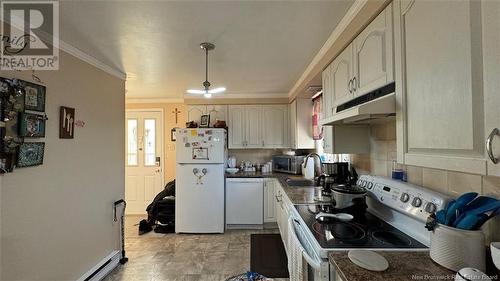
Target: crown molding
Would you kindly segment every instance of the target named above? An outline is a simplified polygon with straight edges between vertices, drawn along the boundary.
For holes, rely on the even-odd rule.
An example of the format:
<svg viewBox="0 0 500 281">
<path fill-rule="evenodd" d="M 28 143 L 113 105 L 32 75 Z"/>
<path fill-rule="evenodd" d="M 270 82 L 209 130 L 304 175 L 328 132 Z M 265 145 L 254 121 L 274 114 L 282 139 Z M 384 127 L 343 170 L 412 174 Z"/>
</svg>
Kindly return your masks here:
<svg viewBox="0 0 500 281">
<path fill-rule="evenodd" d="M 152 103 L 150 104 L 159 103 L 171 103 L 169 104 L 176 103 L 184 103 L 185 100 L 182 98 L 126 98 L 125 101 L 126 104 L 145 104 Z"/>
<path fill-rule="evenodd" d="M 122 80 L 126 80 L 126 74 L 120 70 L 114 67 L 108 65 L 100 61 L 96 58 L 89 54 L 79 49 L 64 41 L 59 38 L 54 39 L 58 41 L 59 45 L 55 47 L 61 51 L 63 51 L 105 72 Z M 53 36 L 42 30 L 38 30 L 37 34 L 40 38 L 52 42 Z M 23 28 L 18 25 L 11 22 L 10 25 L 11 26 L 21 30 Z M 19 17 L 13 16 L 20 21 Z M 25 24 L 29 24 L 25 20 Z"/>
<path fill-rule="evenodd" d="M 243 94 L 230 93 L 226 94 L 215 94 L 209 99 L 269 99 L 284 98 L 288 98 L 288 94 L 286 93 L 249 93 Z M 199 99 L 204 97 L 201 95 L 189 94 L 184 94 L 184 99 Z"/>
<path fill-rule="evenodd" d="M 126 74 L 119 70 L 100 61 L 94 57 L 75 47 L 59 39 L 59 49 L 85 62 L 101 70 L 122 80 L 126 80 Z"/>
</svg>

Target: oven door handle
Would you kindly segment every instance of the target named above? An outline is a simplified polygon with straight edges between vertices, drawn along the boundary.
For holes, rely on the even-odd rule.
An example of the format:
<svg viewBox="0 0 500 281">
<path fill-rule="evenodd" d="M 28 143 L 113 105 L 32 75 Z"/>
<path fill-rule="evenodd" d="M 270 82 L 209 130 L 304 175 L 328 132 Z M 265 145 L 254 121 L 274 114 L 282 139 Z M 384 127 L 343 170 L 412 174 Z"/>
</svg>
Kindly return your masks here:
<svg viewBox="0 0 500 281">
<path fill-rule="evenodd" d="M 293 243 L 297 243 L 301 250 L 302 254 L 303 257 L 310 266 L 317 270 L 321 270 L 321 261 L 317 259 L 315 259 L 309 255 L 301 243 L 296 233 L 295 228 L 295 224 L 298 224 L 300 228 L 300 223 L 296 220 L 291 217 L 289 219 L 289 227 L 292 237 L 291 237 L 295 242 Z"/>
</svg>

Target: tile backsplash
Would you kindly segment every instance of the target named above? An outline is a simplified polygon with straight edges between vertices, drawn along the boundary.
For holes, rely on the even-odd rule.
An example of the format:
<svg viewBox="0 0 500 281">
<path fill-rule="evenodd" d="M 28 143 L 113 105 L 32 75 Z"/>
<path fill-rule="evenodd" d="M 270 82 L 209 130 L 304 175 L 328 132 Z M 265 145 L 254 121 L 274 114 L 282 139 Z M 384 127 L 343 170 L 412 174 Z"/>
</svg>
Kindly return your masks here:
<svg viewBox="0 0 500 281">
<path fill-rule="evenodd" d="M 429 188 L 439 192 L 447 194 L 454 197 L 466 192 L 474 191 L 482 194 L 500 198 L 500 178 L 496 177 L 490 177 L 437 169 L 413 166 L 400 165 L 400 168 L 406 171 L 408 182 Z M 390 176 L 392 168 L 393 162 L 397 158 L 396 151 L 396 127 L 395 122 L 380 124 L 371 125 L 370 154 L 359 154 L 351 155 L 352 162 L 354 166 L 360 174 L 369 174 L 383 176 Z M 494 220 L 490 220 L 484 228 L 487 234 L 488 240 L 496 241 L 500 241 L 500 216 L 497 216 Z"/>
<path fill-rule="evenodd" d="M 238 167 L 242 161 L 249 161 L 253 163 L 258 163 L 262 164 L 267 162 L 271 160 L 273 155 L 282 154 L 282 149 L 229 149 L 228 152 L 229 156 L 235 156 L 237 161 Z"/>
</svg>

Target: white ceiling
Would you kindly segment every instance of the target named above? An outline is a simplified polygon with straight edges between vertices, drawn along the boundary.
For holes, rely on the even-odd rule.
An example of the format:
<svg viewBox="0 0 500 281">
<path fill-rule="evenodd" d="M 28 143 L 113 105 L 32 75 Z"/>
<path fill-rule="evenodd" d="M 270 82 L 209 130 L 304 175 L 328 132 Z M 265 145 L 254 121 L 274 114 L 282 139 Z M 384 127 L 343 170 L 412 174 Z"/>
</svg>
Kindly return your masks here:
<svg viewBox="0 0 500 281">
<path fill-rule="evenodd" d="M 337 0 L 333 1 L 147 1 L 60 1 L 60 31 L 62 40 L 93 56 L 102 62 L 127 74 L 127 98 L 182 98 L 187 88 L 200 88 L 204 78 L 204 55 L 198 44 L 205 41 L 216 43 L 216 48 L 209 56 L 210 71 L 209 80 L 214 87 L 227 86 L 227 94 L 244 96 L 256 94 L 268 97 L 272 94 L 286 95 L 352 4 L 354 0 Z"/>
</svg>

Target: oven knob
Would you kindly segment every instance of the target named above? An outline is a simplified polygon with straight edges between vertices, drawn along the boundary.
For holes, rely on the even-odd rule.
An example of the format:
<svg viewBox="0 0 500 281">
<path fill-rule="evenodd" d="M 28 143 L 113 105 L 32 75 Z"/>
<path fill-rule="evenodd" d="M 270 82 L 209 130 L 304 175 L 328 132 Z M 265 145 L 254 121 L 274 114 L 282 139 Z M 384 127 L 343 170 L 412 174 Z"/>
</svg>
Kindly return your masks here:
<svg viewBox="0 0 500 281">
<path fill-rule="evenodd" d="M 435 204 L 433 203 L 429 203 L 431 202 L 427 203 L 425 207 L 425 211 L 429 213 L 433 213 L 435 212 L 437 208 Z"/>
<path fill-rule="evenodd" d="M 422 201 L 419 197 L 415 197 L 412 202 L 412 206 L 416 207 L 420 207 L 422 205 Z"/>
<path fill-rule="evenodd" d="M 373 183 L 371 182 L 369 183 L 368 184 L 368 189 L 370 189 L 370 191 L 373 187 Z"/>
<path fill-rule="evenodd" d="M 401 201 L 405 203 L 409 201 L 410 197 L 408 193 L 403 193 L 400 198 Z"/>
</svg>

